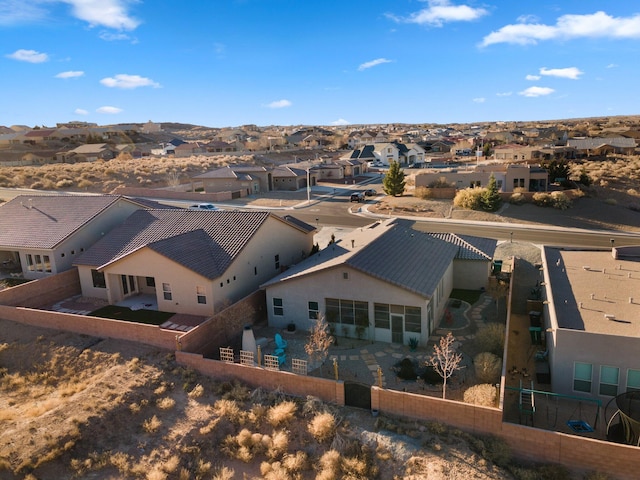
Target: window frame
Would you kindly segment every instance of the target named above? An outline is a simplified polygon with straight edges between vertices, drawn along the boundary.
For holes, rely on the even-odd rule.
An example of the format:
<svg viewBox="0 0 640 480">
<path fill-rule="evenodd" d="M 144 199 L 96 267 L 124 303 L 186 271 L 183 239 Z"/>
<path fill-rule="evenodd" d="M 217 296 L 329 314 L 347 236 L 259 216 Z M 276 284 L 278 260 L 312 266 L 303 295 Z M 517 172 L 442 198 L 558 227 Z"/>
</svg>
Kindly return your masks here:
<svg viewBox="0 0 640 480">
<path fill-rule="evenodd" d="M 599 395 L 604 396 L 608 396 L 613 397 L 617 396 L 618 392 L 620 376 L 620 368 L 618 367 L 604 365 L 600 365 L 600 372 Z M 607 376 L 609 375 L 605 375 L 605 370 L 609 370 L 611 372 L 615 372 L 615 383 L 612 383 L 603 381 L 603 377 Z"/>
<path fill-rule="evenodd" d="M 172 301 L 172 294 L 171 287 L 170 283 L 167 283 L 163 282 L 162 285 L 163 296 L 164 300 L 168 301 Z"/>
<path fill-rule="evenodd" d="M 582 362 L 574 362 L 573 375 L 573 391 L 578 392 L 591 393 L 592 388 L 593 384 L 593 364 Z M 577 367 L 580 366 L 589 367 L 589 381 L 585 378 L 579 378 L 577 375 Z M 582 384 L 584 388 L 576 388 Z M 588 390 L 586 387 L 588 384 Z"/>
<path fill-rule="evenodd" d="M 284 310 L 283 299 L 278 297 L 273 297 L 272 300 L 273 312 L 274 316 L 284 316 Z"/>
</svg>

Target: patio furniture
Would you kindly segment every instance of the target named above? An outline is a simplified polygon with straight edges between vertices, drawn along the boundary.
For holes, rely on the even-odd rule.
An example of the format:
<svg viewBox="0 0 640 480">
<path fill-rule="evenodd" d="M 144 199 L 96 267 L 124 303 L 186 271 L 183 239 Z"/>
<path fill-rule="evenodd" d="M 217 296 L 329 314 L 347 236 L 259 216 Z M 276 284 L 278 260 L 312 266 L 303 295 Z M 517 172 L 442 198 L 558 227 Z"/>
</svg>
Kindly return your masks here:
<svg viewBox="0 0 640 480">
<path fill-rule="evenodd" d="M 274 337 L 275 342 L 278 350 L 282 350 L 284 352 L 286 349 L 288 345 L 287 341 L 285 341 L 279 333 L 276 333 Z"/>
</svg>

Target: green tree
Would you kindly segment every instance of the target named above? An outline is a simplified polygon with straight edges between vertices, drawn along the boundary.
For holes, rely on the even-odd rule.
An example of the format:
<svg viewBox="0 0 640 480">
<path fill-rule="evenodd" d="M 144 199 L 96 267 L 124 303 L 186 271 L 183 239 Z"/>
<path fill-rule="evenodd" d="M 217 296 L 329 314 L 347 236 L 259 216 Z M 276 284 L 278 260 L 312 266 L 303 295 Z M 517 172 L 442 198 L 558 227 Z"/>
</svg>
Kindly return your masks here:
<svg viewBox="0 0 640 480">
<path fill-rule="evenodd" d="M 553 160 L 549 162 L 542 163 L 543 168 L 547 169 L 551 183 L 556 181 L 560 179 L 565 180 L 569 178 L 570 174 L 570 168 L 568 164 L 563 161 Z"/>
<path fill-rule="evenodd" d="M 389 169 L 383 180 L 383 190 L 387 195 L 396 196 L 403 195 L 406 183 L 404 179 L 405 177 L 404 171 L 400 169 L 399 163 L 392 161 Z"/>
<path fill-rule="evenodd" d="M 496 211 L 500 207 L 502 200 L 501 196 L 498 189 L 496 180 L 493 174 L 490 177 L 489 182 L 485 190 L 482 194 L 481 201 L 482 208 L 486 211 L 492 212 Z"/>
</svg>

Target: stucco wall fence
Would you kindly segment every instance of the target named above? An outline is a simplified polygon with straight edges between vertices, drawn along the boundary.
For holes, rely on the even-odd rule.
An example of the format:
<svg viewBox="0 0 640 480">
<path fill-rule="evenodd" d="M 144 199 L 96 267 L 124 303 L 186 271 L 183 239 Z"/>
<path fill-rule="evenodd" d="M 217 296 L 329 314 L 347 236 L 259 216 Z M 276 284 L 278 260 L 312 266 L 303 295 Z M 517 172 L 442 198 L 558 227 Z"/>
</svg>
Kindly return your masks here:
<svg viewBox="0 0 640 480">
<path fill-rule="evenodd" d="M 224 381 L 238 380 L 251 386 L 271 390 L 279 389 L 288 394 L 304 398 L 310 395 L 317 397 L 326 402 L 341 405 L 345 405 L 344 382 L 295 374 L 288 372 L 268 370 L 259 366 L 249 366 L 237 363 L 229 363 L 205 358 L 199 354 L 177 351 L 176 360 L 180 365 L 192 368 L 201 373 L 217 380 Z"/>
<path fill-rule="evenodd" d="M 229 191 L 225 192 L 212 192 L 208 193 L 200 192 L 185 192 L 160 189 L 156 189 L 137 187 L 119 187 L 110 193 L 118 195 L 137 197 L 157 198 L 179 200 L 192 201 L 200 203 L 221 202 L 232 200 L 233 196 L 233 192 Z M 246 196 L 246 191 L 240 190 L 235 194 L 241 197 Z"/>
</svg>

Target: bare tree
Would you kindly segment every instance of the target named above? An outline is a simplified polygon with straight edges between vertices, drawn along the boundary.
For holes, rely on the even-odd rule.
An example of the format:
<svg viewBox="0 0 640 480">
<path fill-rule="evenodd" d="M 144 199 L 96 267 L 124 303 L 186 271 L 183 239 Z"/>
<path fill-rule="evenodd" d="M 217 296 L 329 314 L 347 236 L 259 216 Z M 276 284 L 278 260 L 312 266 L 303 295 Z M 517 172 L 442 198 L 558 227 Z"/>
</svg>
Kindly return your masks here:
<svg viewBox="0 0 640 480">
<path fill-rule="evenodd" d="M 498 278 L 491 277 L 488 282 L 487 291 L 494 300 L 496 307 L 496 315 L 498 320 L 500 317 L 500 299 L 506 297 L 508 293 L 509 287 L 509 283 L 498 279 Z"/>
<path fill-rule="evenodd" d="M 329 326 L 322 314 L 318 314 L 316 321 L 313 327 L 311 328 L 308 341 L 305 345 L 305 351 L 310 357 L 313 362 L 317 362 L 321 365 L 323 364 L 328 354 L 330 346 L 333 343 L 334 339 L 330 332 Z"/>
<path fill-rule="evenodd" d="M 180 172 L 179 172 L 175 170 L 170 170 L 166 175 L 167 186 L 171 187 L 176 190 L 179 185 L 180 185 Z"/>
<path fill-rule="evenodd" d="M 426 362 L 426 366 L 431 366 L 443 378 L 443 388 L 442 399 L 446 398 L 446 392 L 447 380 L 458 370 L 464 367 L 460 366 L 462 359 L 462 354 L 457 353 L 453 345 L 455 341 L 455 338 L 450 331 L 446 337 L 442 337 L 438 344 L 434 345 L 434 353 Z"/>
</svg>

